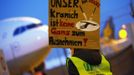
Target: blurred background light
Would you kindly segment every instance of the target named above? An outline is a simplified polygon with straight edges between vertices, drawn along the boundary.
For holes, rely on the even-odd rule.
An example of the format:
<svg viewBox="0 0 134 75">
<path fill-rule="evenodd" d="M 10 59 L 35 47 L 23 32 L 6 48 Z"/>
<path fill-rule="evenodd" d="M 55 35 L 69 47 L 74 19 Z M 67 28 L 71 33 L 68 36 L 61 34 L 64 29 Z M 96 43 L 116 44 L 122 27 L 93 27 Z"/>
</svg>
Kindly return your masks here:
<svg viewBox="0 0 134 75">
<path fill-rule="evenodd" d="M 125 29 L 121 29 L 119 32 L 119 36 L 122 40 L 123 39 L 127 38 L 127 31 Z"/>
</svg>

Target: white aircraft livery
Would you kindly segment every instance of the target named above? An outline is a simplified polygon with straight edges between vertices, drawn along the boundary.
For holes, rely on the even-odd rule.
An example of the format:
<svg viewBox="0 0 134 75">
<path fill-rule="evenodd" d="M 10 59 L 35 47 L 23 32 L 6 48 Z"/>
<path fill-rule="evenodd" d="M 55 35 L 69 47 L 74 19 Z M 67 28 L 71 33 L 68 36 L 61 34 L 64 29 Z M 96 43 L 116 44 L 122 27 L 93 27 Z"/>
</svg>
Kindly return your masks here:
<svg viewBox="0 0 134 75">
<path fill-rule="evenodd" d="M 48 47 L 48 27 L 47 25 L 43 25 L 40 20 L 36 19 L 37 18 L 27 17 L 14 17 L 16 18 L 11 18 L 3 20 L 0 20 L 0 49 L 3 50 L 6 62 L 7 62 L 9 69 L 9 70 L 11 73 L 11 75 L 13 75 L 20 74 L 16 72 L 22 72 L 29 69 L 33 68 L 33 66 L 37 66 L 40 63 L 44 61 L 45 56 L 47 56 L 47 55 L 50 50 Z"/>
</svg>

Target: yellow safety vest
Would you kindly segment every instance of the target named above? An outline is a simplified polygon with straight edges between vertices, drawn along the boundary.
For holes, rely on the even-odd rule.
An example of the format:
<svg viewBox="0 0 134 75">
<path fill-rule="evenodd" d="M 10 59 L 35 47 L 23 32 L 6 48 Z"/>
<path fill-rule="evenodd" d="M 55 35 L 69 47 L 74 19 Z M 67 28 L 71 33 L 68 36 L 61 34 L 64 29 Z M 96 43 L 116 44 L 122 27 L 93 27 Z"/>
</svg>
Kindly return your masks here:
<svg viewBox="0 0 134 75">
<path fill-rule="evenodd" d="M 110 70 L 110 65 L 108 61 L 107 61 L 103 55 L 102 54 L 102 59 L 101 64 L 97 66 L 91 65 L 89 64 L 77 57 L 73 57 L 69 58 L 73 63 L 76 67 L 79 73 L 79 75 L 112 75 L 112 72 Z M 68 63 L 68 62 L 67 61 L 67 63 Z"/>
</svg>

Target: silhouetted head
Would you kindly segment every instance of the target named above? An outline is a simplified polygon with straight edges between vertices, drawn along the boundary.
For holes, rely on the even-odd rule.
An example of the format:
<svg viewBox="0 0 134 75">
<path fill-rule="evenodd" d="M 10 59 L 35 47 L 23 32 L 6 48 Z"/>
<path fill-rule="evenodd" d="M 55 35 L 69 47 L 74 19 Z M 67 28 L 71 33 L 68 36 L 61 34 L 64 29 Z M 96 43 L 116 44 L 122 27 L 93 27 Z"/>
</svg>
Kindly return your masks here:
<svg viewBox="0 0 134 75">
<path fill-rule="evenodd" d="M 78 57 L 88 63 L 92 65 L 99 65 L 101 62 L 102 58 L 100 52 L 100 50 L 98 49 L 86 49 L 76 48 L 72 51 L 74 52 L 73 55 L 74 56 Z"/>
</svg>

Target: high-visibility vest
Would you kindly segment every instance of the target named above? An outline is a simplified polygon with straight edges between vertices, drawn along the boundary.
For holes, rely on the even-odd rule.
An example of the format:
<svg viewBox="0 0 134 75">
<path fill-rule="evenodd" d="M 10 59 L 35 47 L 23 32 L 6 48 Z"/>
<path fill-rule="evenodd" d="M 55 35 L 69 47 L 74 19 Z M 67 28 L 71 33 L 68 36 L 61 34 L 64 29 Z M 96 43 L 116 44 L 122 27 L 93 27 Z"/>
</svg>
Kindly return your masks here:
<svg viewBox="0 0 134 75">
<path fill-rule="evenodd" d="M 72 57 L 67 59 L 67 60 L 71 60 L 76 67 L 79 73 L 79 75 L 112 75 L 112 72 L 110 70 L 110 65 L 108 61 L 107 61 L 103 55 L 102 54 L 102 59 L 101 64 L 96 66 L 92 65 L 89 64 L 77 57 Z M 67 63 L 68 63 L 68 62 L 67 61 Z M 68 67 L 68 64 L 67 65 Z"/>
</svg>

